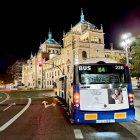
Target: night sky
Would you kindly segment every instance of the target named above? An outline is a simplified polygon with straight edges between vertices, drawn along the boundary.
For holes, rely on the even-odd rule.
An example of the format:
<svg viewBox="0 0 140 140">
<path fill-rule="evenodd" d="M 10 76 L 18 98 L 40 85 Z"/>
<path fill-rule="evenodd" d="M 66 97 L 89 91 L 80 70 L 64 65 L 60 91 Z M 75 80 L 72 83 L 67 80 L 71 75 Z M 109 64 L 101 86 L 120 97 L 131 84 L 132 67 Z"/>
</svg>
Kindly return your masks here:
<svg viewBox="0 0 140 140">
<path fill-rule="evenodd" d="M 81 0 L 77 1 L 75 0 L 71 0 L 63 2 L 60 0 L 55 0 L 57 1 L 51 0 L 42 1 L 36 2 L 38 1 L 29 2 L 20 0 L 20 1 L 9 1 L 0 2 L 0 22 L 1 20 L 0 29 L 0 46 L 1 44 L 0 51 L 0 78 L 5 72 L 7 67 L 18 59 L 28 59 L 32 51 L 33 54 L 38 51 L 39 45 L 45 41 L 45 37 L 47 40 L 49 28 L 52 33 L 52 37 L 58 42 L 62 42 L 63 29 L 67 33 L 70 29 L 72 23 L 73 27 L 76 24 L 80 21 L 81 8 L 82 8 L 85 16 L 85 20 L 96 25 L 99 29 L 102 23 L 104 29 L 105 35 L 105 47 L 109 49 L 109 43 L 113 42 L 115 48 L 118 48 L 119 41 L 121 33 L 128 32 L 132 32 L 134 35 L 140 32 L 140 0 L 112 0 L 111 2 L 107 0 L 98 1 L 92 0 Z"/>
</svg>

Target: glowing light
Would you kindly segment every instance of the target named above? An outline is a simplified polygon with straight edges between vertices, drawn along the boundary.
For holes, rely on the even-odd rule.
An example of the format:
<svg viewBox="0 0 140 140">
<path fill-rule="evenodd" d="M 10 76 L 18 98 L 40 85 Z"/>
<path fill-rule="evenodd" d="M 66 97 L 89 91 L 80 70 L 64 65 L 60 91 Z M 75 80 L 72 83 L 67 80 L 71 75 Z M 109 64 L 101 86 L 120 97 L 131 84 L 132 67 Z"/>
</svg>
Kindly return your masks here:
<svg viewBox="0 0 140 140">
<path fill-rule="evenodd" d="M 78 98 L 77 100 L 75 100 L 76 103 L 80 103 L 79 102 Z"/>
<path fill-rule="evenodd" d="M 74 106 L 78 107 L 81 105 L 77 104 Z"/>
<path fill-rule="evenodd" d="M 43 63 L 42 62 L 40 59 L 39 64 L 40 68 L 41 67 Z"/>
<path fill-rule="evenodd" d="M 129 49 L 131 44 L 132 44 L 133 39 L 131 33 L 126 33 L 125 35 L 124 33 L 121 37 L 122 41 L 121 40 L 120 46 L 122 46 L 124 48 L 126 57 L 126 63 L 129 64 L 129 55 L 128 54 L 129 50 L 127 49 Z"/>
<path fill-rule="evenodd" d="M 129 98 L 133 98 L 133 94 L 129 94 Z"/>
<path fill-rule="evenodd" d="M 96 137 L 105 139 L 106 138 L 116 138 L 120 139 L 120 134 L 116 132 L 93 132 Z"/>
<path fill-rule="evenodd" d="M 124 40 L 125 40 L 131 37 L 132 35 L 132 33 L 128 32 L 129 33 L 122 34 L 121 39 Z"/>
<path fill-rule="evenodd" d="M 125 64 L 125 67 L 128 67 L 128 64 Z"/>
<path fill-rule="evenodd" d="M 77 94 L 73 97 L 76 99 L 79 99 L 79 94 Z"/>
</svg>

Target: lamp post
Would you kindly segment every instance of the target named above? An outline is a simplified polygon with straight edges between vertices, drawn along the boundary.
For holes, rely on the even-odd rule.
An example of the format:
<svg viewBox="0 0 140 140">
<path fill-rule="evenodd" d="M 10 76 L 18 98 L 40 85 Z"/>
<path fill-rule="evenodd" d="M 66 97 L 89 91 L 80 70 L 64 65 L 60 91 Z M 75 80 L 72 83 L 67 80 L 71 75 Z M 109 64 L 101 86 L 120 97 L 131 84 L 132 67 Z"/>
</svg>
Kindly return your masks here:
<svg viewBox="0 0 140 140">
<path fill-rule="evenodd" d="M 129 60 L 128 49 L 130 48 L 131 40 L 130 38 L 131 34 L 129 33 L 130 34 L 126 33 L 128 34 L 123 34 L 121 38 L 122 39 L 121 46 L 125 49 L 126 63 L 127 64 L 129 64 Z"/>
</svg>

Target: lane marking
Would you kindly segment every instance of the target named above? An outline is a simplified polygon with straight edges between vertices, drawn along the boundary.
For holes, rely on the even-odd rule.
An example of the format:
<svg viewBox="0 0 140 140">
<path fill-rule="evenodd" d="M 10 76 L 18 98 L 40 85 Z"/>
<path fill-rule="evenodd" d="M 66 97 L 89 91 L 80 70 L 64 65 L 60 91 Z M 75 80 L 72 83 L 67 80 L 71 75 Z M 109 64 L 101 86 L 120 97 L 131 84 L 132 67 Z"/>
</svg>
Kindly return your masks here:
<svg viewBox="0 0 140 140">
<path fill-rule="evenodd" d="M 46 104 L 45 103 L 45 108 L 47 108 L 51 106 L 53 106 L 53 107 L 57 105 L 54 103 L 48 105 Z"/>
<path fill-rule="evenodd" d="M 80 129 L 74 129 L 75 138 L 78 139 L 83 139 L 84 138 Z"/>
<path fill-rule="evenodd" d="M 45 109 L 47 107 L 47 103 L 49 102 L 45 101 L 42 101 L 42 104 L 43 102 Z"/>
<path fill-rule="evenodd" d="M 14 103 L 8 104 L 10 105 L 2 110 L 5 111 L 11 107 L 15 105 L 16 105 L 15 101 Z"/>
<path fill-rule="evenodd" d="M 6 99 L 5 99 L 2 101 L 0 103 L 1 104 L 8 100 L 10 97 L 7 93 L 1 92 L 7 96 Z"/>
<path fill-rule="evenodd" d="M 31 98 L 28 98 L 28 102 L 26 106 L 17 114 L 7 122 L 3 125 L 0 127 L 0 132 L 4 130 L 9 126 L 18 118 L 28 109 L 31 103 Z"/>
</svg>

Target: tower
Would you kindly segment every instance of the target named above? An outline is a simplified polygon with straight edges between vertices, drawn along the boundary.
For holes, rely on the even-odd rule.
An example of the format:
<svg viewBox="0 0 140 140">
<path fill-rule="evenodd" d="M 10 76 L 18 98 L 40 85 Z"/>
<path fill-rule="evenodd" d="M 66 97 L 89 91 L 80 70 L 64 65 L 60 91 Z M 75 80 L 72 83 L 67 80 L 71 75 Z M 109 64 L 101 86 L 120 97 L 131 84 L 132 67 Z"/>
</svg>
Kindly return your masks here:
<svg viewBox="0 0 140 140">
<path fill-rule="evenodd" d="M 100 29 L 99 29 L 93 24 L 85 20 L 85 18 L 84 13 L 82 7 L 81 10 L 80 20 L 75 26 L 71 27 L 70 31 L 63 36 L 63 43 L 64 49 L 65 47 L 67 51 L 72 51 L 73 55 L 73 57 L 71 61 L 75 62 L 76 60 L 76 63 L 81 63 L 86 59 L 101 57 L 105 57 L 104 50 L 104 36 L 102 24 Z"/>
</svg>

